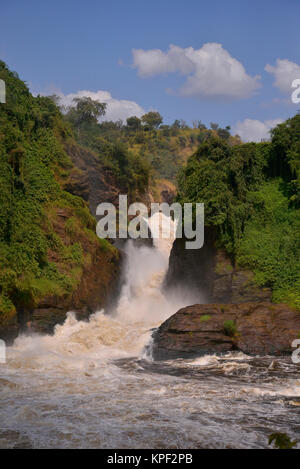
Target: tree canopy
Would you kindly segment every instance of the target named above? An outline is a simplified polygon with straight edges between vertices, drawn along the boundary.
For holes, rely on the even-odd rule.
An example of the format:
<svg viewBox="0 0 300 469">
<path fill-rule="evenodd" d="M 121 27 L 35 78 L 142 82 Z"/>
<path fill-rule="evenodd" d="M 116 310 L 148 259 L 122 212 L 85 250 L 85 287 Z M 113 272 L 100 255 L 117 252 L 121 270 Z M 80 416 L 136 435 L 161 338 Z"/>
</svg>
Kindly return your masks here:
<svg viewBox="0 0 300 469">
<path fill-rule="evenodd" d="M 273 291 L 273 299 L 277 302 L 286 302 L 300 308 L 300 246 L 299 242 L 300 222 L 299 211 L 300 115 L 296 116 L 273 129 L 272 141 L 268 143 L 253 143 L 230 145 L 226 139 L 215 136 L 204 141 L 193 155 L 188 159 L 186 167 L 182 169 L 179 179 L 178 202 L 201 202 L 205 204 L 205 224 L 215 227 L 219 241 L 231 254 L 236 264 L 254 271 L 258 285 L 271 287 Z"/>
<path fill-rule="evenodd" d="M 143 115 L 141 119 L 143 123 L 147 125 L 150 129 L 155 128 L 157 128 L 162 124 L 163 120 L 163 119 L 159 112 L 158 112 L 151 111 Z"/>
</svg>

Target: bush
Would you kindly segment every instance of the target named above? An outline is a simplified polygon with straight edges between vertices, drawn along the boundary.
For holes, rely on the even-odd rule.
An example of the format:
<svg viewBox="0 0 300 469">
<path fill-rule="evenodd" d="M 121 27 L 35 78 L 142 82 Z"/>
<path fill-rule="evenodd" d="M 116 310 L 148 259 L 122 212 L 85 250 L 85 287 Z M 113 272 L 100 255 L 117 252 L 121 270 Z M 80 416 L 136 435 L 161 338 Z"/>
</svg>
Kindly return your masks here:
<svg viewBox="0 0 300 469">
<path fill-rule="evenodd" d="M 204 140 L 197 151 L 189 158 L 186 166 L 180 173 L 178 181 L 179 190 L 177 200 L 182 203 L 189 202 L 202 202 L 205 206 L 205 225 L 214 227 L 217 235 L 217 245 L 226 247 L 236 265 L 254 271 L 257 285 L 271 287 L 273 292 L 273 301 L 285 302 L 293 306 L 300 307 L 300 245 L 299 241 L 300 221 L 297 189 L 300 179 L 300 114 L 275 128 L 272 133 L 273 137 L 270 143 L 252 143 L 231 145 L 227 140 L 214 137 Z"/>
<path fill-rule="evenodd" d="M 233 337 L 238 333 L 236 324 L 234 320 L 226 320 L 223 325 L 224 329 L 224 333 L 230 337 Z"/>
<path fill-rule="evenodd" d="M 210 320 L 211 318 L 211 316 L 209 315 L 203 315 L 200 317 L 200 321 L 202 322 L 206 322 Z"/>
</svg>

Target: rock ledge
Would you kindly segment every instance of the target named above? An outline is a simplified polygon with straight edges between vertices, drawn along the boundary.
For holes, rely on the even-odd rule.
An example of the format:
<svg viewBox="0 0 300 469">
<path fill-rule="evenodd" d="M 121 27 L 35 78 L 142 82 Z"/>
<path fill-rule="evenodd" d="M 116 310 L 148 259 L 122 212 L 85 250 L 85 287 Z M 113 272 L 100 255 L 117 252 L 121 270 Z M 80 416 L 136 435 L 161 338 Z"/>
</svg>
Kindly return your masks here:
<svg viewBox="0 0 300 469">
<path fill-rule="evenodd" d="M 290 346 L 293 340 L 300 337 L 300 311 L 293 309 L 286 305 L 266 302 L 262 303 L 222 304 L 196 304 L 181 309 L 162 324 L 154 333 L 153 357 L 157 360 L 180 358 L 187 358 L 216 353 L 220 354 L 235 350 L 241 351 L 250 355 L 282 355 L 291 353 L 294 349 Z"/>
</svg>

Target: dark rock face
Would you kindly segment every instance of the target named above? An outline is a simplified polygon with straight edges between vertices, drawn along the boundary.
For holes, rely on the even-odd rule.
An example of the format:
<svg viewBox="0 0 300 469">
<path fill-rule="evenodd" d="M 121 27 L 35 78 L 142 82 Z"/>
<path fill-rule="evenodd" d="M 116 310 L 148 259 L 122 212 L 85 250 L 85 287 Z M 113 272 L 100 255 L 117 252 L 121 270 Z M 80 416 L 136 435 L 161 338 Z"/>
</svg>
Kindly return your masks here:
<svg viewBox="0 0 300 469">
<path fill-rule="evenodd" d="M 88 201 L 90 196 L 90 190 L 88 177 L 87 172 L 78 169 L 78 168 L 74 167 L 71 172 L 69 179 L 64 186 L 64 190 L 74 195 L 81 197 L 86 201 Z"/>
<path fill-rule="evenodd" d="M 161 202 L 165 202 L 166 203 L 171 204 L 173 203 L 176 196 L 176 187 L 174 186 L 169 182 L 167 183 L 163 181 L 160 181 L 159 185 L 158 183 L 159 189 L 159 198 Z"/>
<path fill-rule="evenodd" d="M 92 263 L 84 269 L 81 280 L 78 286 L 71 295 L 61 296 L 50 296 L 43 298 L 35 309 L 24 314 L 21 326 L 25 330 L 41 333 L 52 333 L 55 325 L 65 322 L 67 312 L 71 311 L 75 312 L 78 319 L 87 319 L 89 315 L 102 308 L 108 308 L 118 294 L 122 261 L 122 255 L 118 251 L 112 252 L 103 252 L 100 247 L 86 246 L 92 256 Z"/>
<path fill-rule="evenodd" d="M 257 287 L 254 283 L 254 274 L 250 271 L 234 269 L 232 275 L 231 292 L 232 290 L 231 301 L 234 303 L 248 302 L 252 302 L 256 301 L 258 302 L 267 301 L 271 301 L 271 291 L 269 288 L 265 288 Z"/>
<path fill-rule="evenodd" d="M 153 355 L 156 360 L 194 357 L 206 354 L 221 353 L 236 350 L 252 355 L 278 355 L 289 354 L 293 350 L 291 346 L 293 340 L 299 337 L 300 327 L 300 312 L 285 305 L 266 303 L 220 304 L 193 305 L 183 308 L 164 322 L 154 334 L 154 340 Z"/>
<path fill-rule="evenodd" d="M 234 303 L 271 301 L 271 290 L 267 288 L 263 289 L 256 286 L 254 282 L 254 276 L 252 272 L 239 269 L 233 266 L 232 262 L 225 250 L 216 247 L 216 234 L 213 228 L 205 227 L 204 245 L 201 249 L 195 250 L 189 250 L 185 249 L 185 239 L 176 239 L 172 248 L 169 261 L 169 267 L 165 281 L 166 287 L 172 291 L 172 289 L 176 290 L 184 285 L 191 291 L 198 302 L 204 303 Z"/>
<path fill-rule="evenodd" d="M 14 311 L 6 314 L 2 313 L 1 312 L 0 333 L 0 339 L 5 341 L 6 343 L 10 343 L 13 339 L 17 337 L 19 330 L 18 316 L 16 312 Z"/>
<path fill-rule="evenodd" d="M 76 195 L 80 195 L 89 202 L 90 209 L 92 214 L 95 215 L 97 206 L 102 202 L 110 202 L 117 206 L 120 190 L 110 169 L 101 167 L 100 161 L 98 159 L 94 154 L 76 145 L 70 143 L 66 145 L 66 150 L 76 168 L 76 169 L 73 175 L 71 173 L 71 180 L 67 183 L 66 190 L 67 190 Z M 80 171 L 80 177 L 77 177 Z"/>
<path fill-rule="evenodd" d="M 171 250 L 169 261 L 169 266 L 165 281 L 166 289 L 175 290 L 179 289 L 183 286 L 191 291 L 191 293 L 197 297 L 199 302 L 208 302 L 212 297 L 213 283 L 215 275 L 214 269 L 215 263 L 215 255 L 216 251 L 214 247 L 214 242 L 215 236 L 213 232 L 206 229 L 204 245 L 200 250 L 189 250 L 185 249 L 185 239 L 176 239 Z"/>
<path fill-rule="evenodd" d="M 66 184 L 65 189 L 75 195 L 79 195 L 88 201 L 91 212 L 95 217 L 97 206 L 103 202 L 111 202 L 117 209 L 119 204 L 119 195 L 123 194 L 113 173 L 111 168 L 102 166 L 96 155 L 89 151 L 76 145 L 70 143 L 66 145 L 66 150 L 76 168 L 72 171 L 70 179 Z M 132 200 L 128 199 L 129 204 L 137 201 L 143 203 L 148 207 L 153 200 L 152 196 L 148 191 L 132 196 Z"/>
</svg>

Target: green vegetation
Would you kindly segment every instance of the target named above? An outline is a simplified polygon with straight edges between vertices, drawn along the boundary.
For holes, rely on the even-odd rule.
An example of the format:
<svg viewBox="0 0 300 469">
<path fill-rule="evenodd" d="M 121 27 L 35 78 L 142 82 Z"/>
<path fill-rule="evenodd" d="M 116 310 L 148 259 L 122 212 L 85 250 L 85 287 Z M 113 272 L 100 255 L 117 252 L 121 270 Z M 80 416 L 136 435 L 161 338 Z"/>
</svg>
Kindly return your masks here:
<svg viewBox="0 0 300 469">
<path fill-rule="evenodd" d="M 274 444 L 275 448 L 280 449 L 292 449 L 297 445 L 297 441 L 291 441 L 290 437 L 287 434 L 283 433 L 274 433 L 270 435 L 269 440 L 269 445 L 271 445 L 274 441 Z"/>
<path fill-rule="evenodd" d="M 205 202 L 205 224 L 216 228 L 219 244 L 225 247 L 232 257 L 237 266 L 250 269 L 255 273 L 255 279 L 258 285 L 272 288 L 274 302 L 284 302 L 300 308 L 300 265 L 299 260 L 300 246 L 299 242 L 300 222 L 299 212 L 300 190 L 300 114 L 274 128 L 272 134 L 272 140 L 268 143 L 254 143 L 231 145 L 226 140 L 215 137 L 208 139 L 201 144 L 199 148 L 188 160 L 186 167 L 182 169 L 179 179 L 179 188 L 178 199 L 181 203 L 188 202 Z"/>
<path fill-rule="evenodd" d="M 203 315 L 200 317 L 200 321 L 202 322 L 206 322 L 210 320 L 211 318 L 211 316 L 209 315 Z"/>
<path fill-rule="evenodd" d="M 66 120 L 71 123 L 78 143 L 89 148 L 96 153 L 101 163 L 111 168 L 123 190 L 132 192 L 145 190 L 154 179 L 163 178 L 175 182 L 178 171 L 187 158 L 193 153 L 202 141 L 215 135 L 231 143 L 238 141 L 238 139 L 231 137 L 228 129 L 217 128 L 214 130 L 208 129 L 200 122 L 194 122 L 194 128 L 188 127 L 184 121 L 177 120 L 171 125 L 163 125 L 163 117 L 157 112 L 150 112 L 139 118 L 135 116 L 129 117 L 124 125 L 122 121 L 116 122 L 105 121 L 100 123 L 96 119 L 106 111 L 102 107 L 99 114 L 90 112 L 87 119 L 83 119 L 79 108 L 81 99 L 85 100 L 83 104 L 86 105 L 87 98 L 80 98 L 68 109 Z M 94 103 L 101 104 L 91 100 L 87 103 L 90 107 Z"/>
<path fill-rule="evenodd" d="M 215 271 L 218 275 L 222 275 L 230 273 L 233 271 L 233 268 L 231 264 L 229 263 L 219 262 L 221 263 L 217 263 L 215 267 Z"/>
<path fill-rule="evenodd" d="M 225 334 L 229 336 L 229 337 L 233 337 L 238 333 L 236 324 L 234 320 L 226 320 L 223 325 Z"/>
<path fill-rule="evenodd" d="M 83 245 L 97 246 L 99 241 L 95 233 L 95 220 L 91 215 L 87 206 L 83 200 L 64 191 L 63 186 L 73 166 L 64 149 L 64 142 L 73 135 L 69 125 L 65 122 L 59 109 L 51 99 L 44 97 L 33 97 L 24 83 L 18 78 L 17 74 L 8 70 L 4 63 L 0 61 L 0 78 L 5 81 L 7 92 L 7 103 L 0 106 L 0 257 L 0 313 L 7 315 L 17 308 L 32 308 L 42 296 L 50 294 L 69 294 L 74 290 L 80 281 L 83 269 L 90 261 L 90 256 L 84 252 Z"/>
<path fill-rule="evenodd" d="M 226 248 L 236 266 L 253 270 L 258 285 L 273 288 L 273 300 L 300 307 L 299 249 L 300 161 L 300 114 L 273 129 L 271 142 L 241 144 L 240 138 L 230 136 L 229 127 L 223 129 L 213 122 L 209 130 L 198 120 L 191 129 L 182 121 L 177 120 L 171 125 L 164 125 L 162 115 L 152 111 L 139 118 L 133 115 L 125 122 L 98 122 L 99 117 L 105 116 L 106 105 L 85 97 L 75 99 L 73 106 L 61 113 L 57 97 L 33 97 L 24 83 L 0 61 L 0 78 L 6 82 L 7 103 L 0 105 L 0 310 L 8 315 L 20 307 L 32 307 L 44 295 L 53 293 L 64 294 L 72 292 L 79 282 L 84 268 L 91 262 L 91 256 L 84 245 L 100 247 L 104 254 L 113 254 L 114 248 L 105 240 L 99 241 L 95 234 L 95 221 L 83 200 L 63 190 L 69 180 L 71 171 L 80 178 L 81 171 L 74 166 L 65 150 L 68 143 L 87 148 L 98 158 L 100 166 L 111 169 L 119 189 L 135 199 L 151 187 L 155 193 L 155 180 L 166 186 L 175 181 L 179 170 L 178 185 L 178 202 L 205 202 L 205 222 L 217 231 L 217 243 Z M 220 273 L 229 266 L 217 265 L 215 270 Z"/>
<path fill-rule="evenodd" d="M 83 269 L 91 263 L 91 252 L 97 245 L 105 255 L 113 256 L 116 250 L 108 241 L 97 239 L 95 232 L 95 221 L 89 211 L 87 204 L 80 198 L 72 195 L 64 190 L 72 174 L 80 179 L 81 171 L 74 166 L 65 150 L 71 144 L 76 148 L 84 147 L 98 157 L 100 166 L 111 169 L 119 189 L 135 199 L 149 189 L 149 185 L 159 176 L 166 178 L 165 185 L 175 180 L 178 169 L 203 139 L 219 134 L 226 142 L 231 140 L 228 130 L 215 128 L 208 131 L 203 124 L 197 123 L 192 130 L 182 121 L 175 121 L 172 126 L 162 125 L 163 120 L 159 113 L 151 111 L 140 118 L 133 116 L 127 119 L 126 124 L 106 121 L 99 123 L 98 119 L 105 115 L 106 105 L 88 97 L 76 98 L 72 107 L 60 110 L 58 97 L 33 97 L 25 83 L 21 81 L 16 73 L 9 70 L 4 62 L 0 62 L 0 78 L 6 82 L 7 102 L 0 106 L 0 205 L 0 311 L 8 316 L 21 309 L 34 307 L 42 297 L 49 294 L 68 295 L 76 288 L 81 279 Z"/>
</svg>

